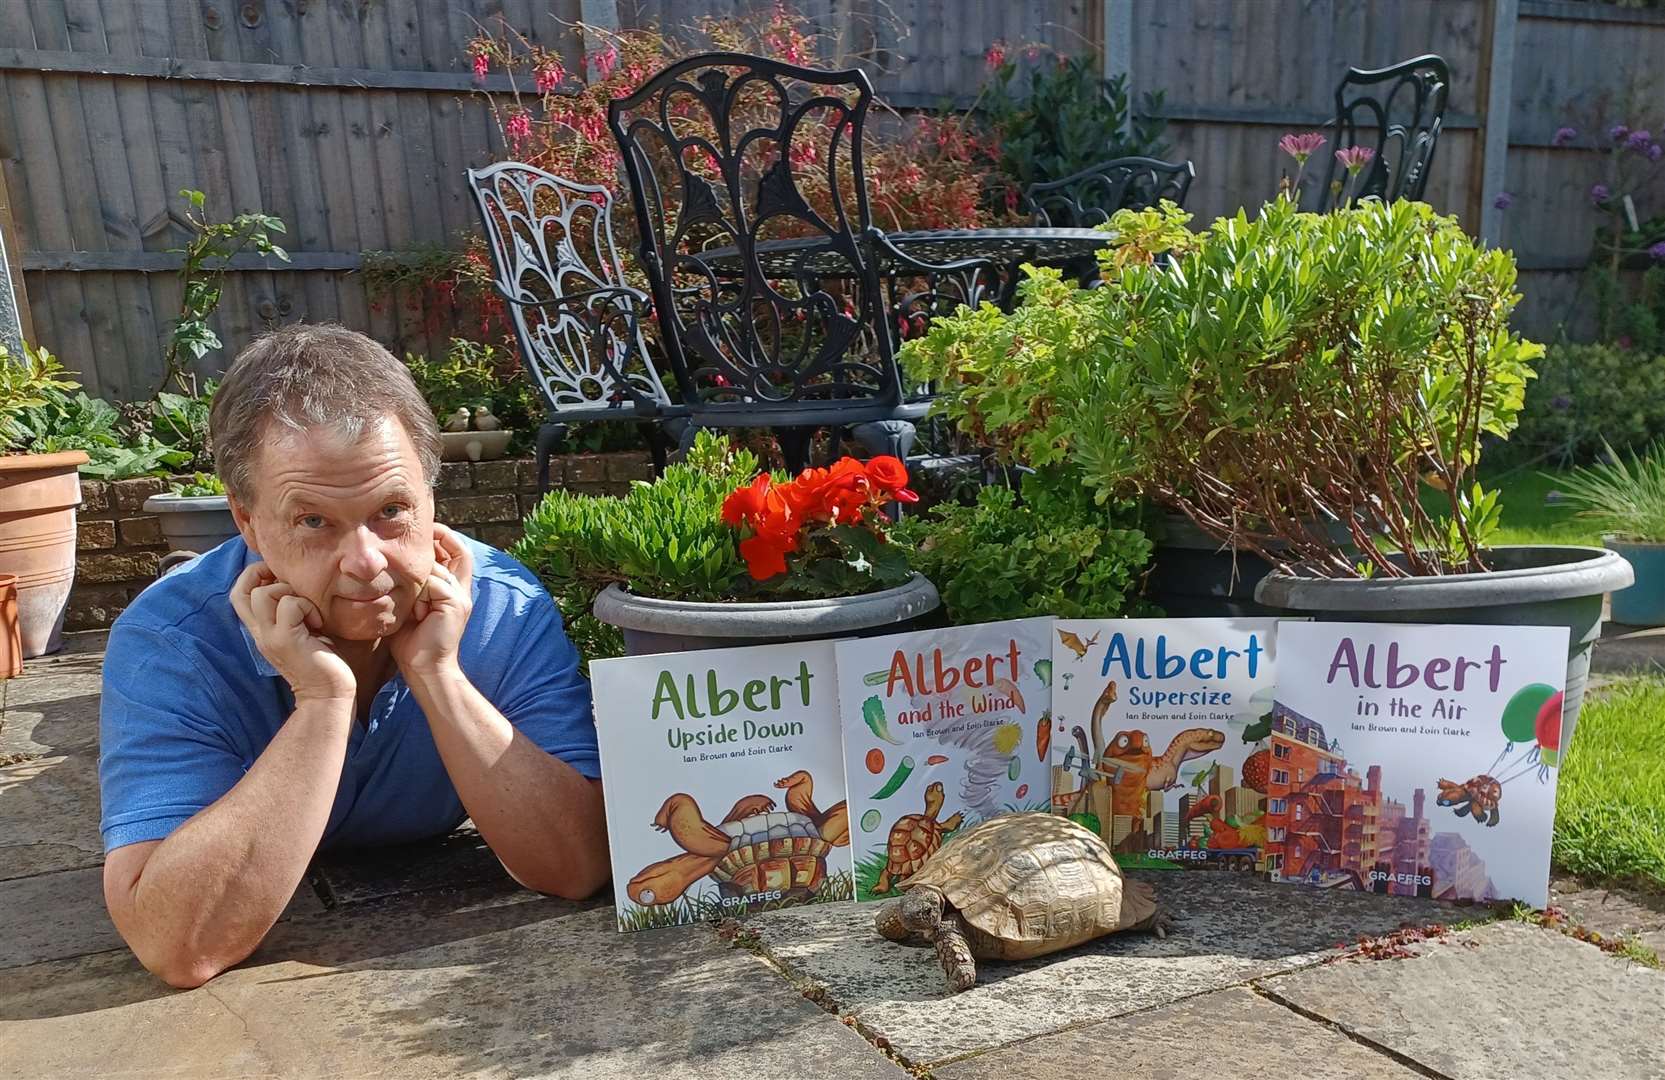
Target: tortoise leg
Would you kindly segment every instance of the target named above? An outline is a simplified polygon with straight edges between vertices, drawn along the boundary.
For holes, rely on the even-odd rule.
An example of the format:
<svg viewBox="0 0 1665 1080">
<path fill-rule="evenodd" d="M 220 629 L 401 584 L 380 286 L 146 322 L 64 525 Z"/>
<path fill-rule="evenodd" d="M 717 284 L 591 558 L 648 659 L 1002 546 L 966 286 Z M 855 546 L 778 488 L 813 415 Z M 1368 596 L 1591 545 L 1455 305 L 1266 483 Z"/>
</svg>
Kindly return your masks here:
<svg viewBox="0 0 1665 1080">
<path fill-rule="evenodd" d="M 936 952 L 945 972 L 950 993 L 962 992 L 976 984 L 976 966 L 964 925 L 958 913 L 948 912 L 940 921 L 933 937 Z"/>
<path fill-rule="evenodd" d="M 880 935 L 893 942 L 906 942 L 912 934 L 902 919 L 902 902 L 898 899 L 882 905 L 875 917 L 875 928 Z"/>
<path fill-rule="evenodd" d="M 880 876 L 874 885 L 871 891 L 875 894 L 881 894 L 891 891 L 891 882 L 888 864 L 882 871 Z"/>
</svg>

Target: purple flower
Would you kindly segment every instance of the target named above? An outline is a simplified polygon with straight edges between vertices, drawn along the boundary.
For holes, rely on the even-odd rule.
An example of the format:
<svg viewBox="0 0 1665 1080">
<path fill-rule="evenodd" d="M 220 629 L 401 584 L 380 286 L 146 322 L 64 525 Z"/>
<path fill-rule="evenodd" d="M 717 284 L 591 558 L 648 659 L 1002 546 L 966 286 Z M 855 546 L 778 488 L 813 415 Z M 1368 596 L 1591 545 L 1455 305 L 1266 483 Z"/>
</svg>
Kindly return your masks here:
<svg viewBox="0 0 1665 1080">
<path fill-rule="evenodd" d="M 1665 262 L 1665 239 L 1651 245 L 1647 250 L 1648 254 L 1657 261 Z"/>
<path fill-rule="evenodd" d="M 1552 399 L 1551 404 L 1552 408 L 1558 411 L 1564 411 L 1568 409 L 1572 403 L 1570 398 L 1563 394 L 1558 394 Z"/>
<path fill-rule="evenodd" d="M 1374 149 L 1364 146 L 1352 146 L 1335 152 L 1336 160 L 1345 167 L 1350 174 L 1356 174 L 1368 164 L 1374 156 Z"/>
<path fill-rule="evenodd" d="M 1287 134 L 1280 139 L 1279 148 L 1303 165 L 1312 154 L 1328 142 L 1322 134 L 1315 132 L 1302 134 Z"/>
<path fill-rule="evenodd" d="M 1493 207 L 1499 210 L 1507 210 L 1512 206 L 1513 200 L 1512 194 L 1506 191 L 1502 191 L 1494 198 Z"/>
<path fill-rule="evenodd" d="M 1552 146 L 1559 147 L 1569 144 L 1579 134 L 1575 128 L 1568 126 L 1561 126 L 1555 133 L 1552 139 Z"/>
<path fill-rule="evenodd" d="M 1589 191 L 1589 197 L 1592 204 L 1599 205 L 1607 201 L 1611 196 L 1611 191 L 1605 184 L 1597 183 L 1592 186 Z"/>
<path fill-rule="evenodd" d="M 1651 132 L 1644 129 L 1631 132 L 1625 142 L 1625 148 L 1638 153 L 1646 153 L 1648 148 L 1652 143 Z"/>
<path fill-rule="evenodd" d="M 1665 146 L 1658 143 L 1651 144 L 1647 151 L 1647 156 L 1650 161 L 1657 162 L 1665 155 Z"/>
<path fill-rule="evenodd" d="M 1608 133 L 1611 140 L 1616 143 L 1623 142 L 1629 134 L 1630 130 L 1627 125 L 1621 124 L 1616 124 L 1610 128 Z"/>
</svg>

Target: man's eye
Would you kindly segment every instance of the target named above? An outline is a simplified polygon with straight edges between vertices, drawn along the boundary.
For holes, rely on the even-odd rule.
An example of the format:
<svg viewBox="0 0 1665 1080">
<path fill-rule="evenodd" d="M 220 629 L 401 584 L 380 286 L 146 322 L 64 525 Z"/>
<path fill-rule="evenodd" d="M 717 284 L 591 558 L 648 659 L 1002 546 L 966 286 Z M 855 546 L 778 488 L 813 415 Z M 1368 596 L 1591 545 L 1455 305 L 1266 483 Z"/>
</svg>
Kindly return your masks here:
<svg viewBox="0 0 1665 1080">
<path fill-rule="evenodd" d="M 390 504 L 382 509 L 381 513 L 385 520 L 395 520 L 402 516 L 406 512 L 407 508 L 400 504 Z"/>
<path fill-rule="evenodd" d="M 298 520 L 303 528 L 314 530 L 323 528 L 325 523 L 324 519 L 319 515 L 305 515 Z"/>
</svg>

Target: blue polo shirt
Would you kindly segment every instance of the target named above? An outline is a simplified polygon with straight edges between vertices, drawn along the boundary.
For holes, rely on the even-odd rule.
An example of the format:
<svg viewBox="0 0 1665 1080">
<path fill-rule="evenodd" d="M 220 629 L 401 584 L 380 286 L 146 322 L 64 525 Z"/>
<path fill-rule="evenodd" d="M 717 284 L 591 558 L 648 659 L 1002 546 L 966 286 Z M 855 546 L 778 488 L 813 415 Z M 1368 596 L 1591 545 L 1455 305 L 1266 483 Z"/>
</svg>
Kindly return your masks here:
<svg viewBox="0 0 1665 1080">
<path fill-rule="evenodd" d="M 107 645 L 101 712 L 101 825 L 105 850 L 162 838 L 230 790 L 263 752 L 294 708 L 287 683 L 261 654 L 229 603 L 229 590 L 253 556 L 239 537 L 173 571 L 143 591 L 115 622 Z M 502 552 L 464 537 L 475 558 L 474 607 L 460 646 L 460 666 L 476 688 L 529 740 L 589 778 L 600 776 L 590 691 L 551 597 L 527 569 Z M 323 848 L 397 843 L 442 834 L 458 826 L 467 814 L 438 754 L 426 718 L 402 677 L 397 675 L 376 695 L 366 724 L 353 724 L 336 800 L 322 839 Z"/>
</svg>

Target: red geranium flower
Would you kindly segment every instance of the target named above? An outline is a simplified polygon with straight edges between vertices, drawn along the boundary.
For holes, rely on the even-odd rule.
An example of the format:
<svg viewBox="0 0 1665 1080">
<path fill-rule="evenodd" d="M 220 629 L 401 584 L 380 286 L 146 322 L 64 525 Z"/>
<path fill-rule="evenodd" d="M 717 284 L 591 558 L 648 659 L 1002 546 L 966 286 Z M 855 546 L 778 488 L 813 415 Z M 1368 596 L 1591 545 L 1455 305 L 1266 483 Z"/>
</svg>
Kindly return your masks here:
<svg viewBox="0 0 1665 1080">
<path fill-rule="evenodd" d="M 759 518 L 764 514 L 771 481 L 768 473 L 758 475 L 751 485 L 738 488 L 725 499 L 722 508 L 723 521 L 732 526 L 738 526 L 747 521 Z"/>
</svg>

